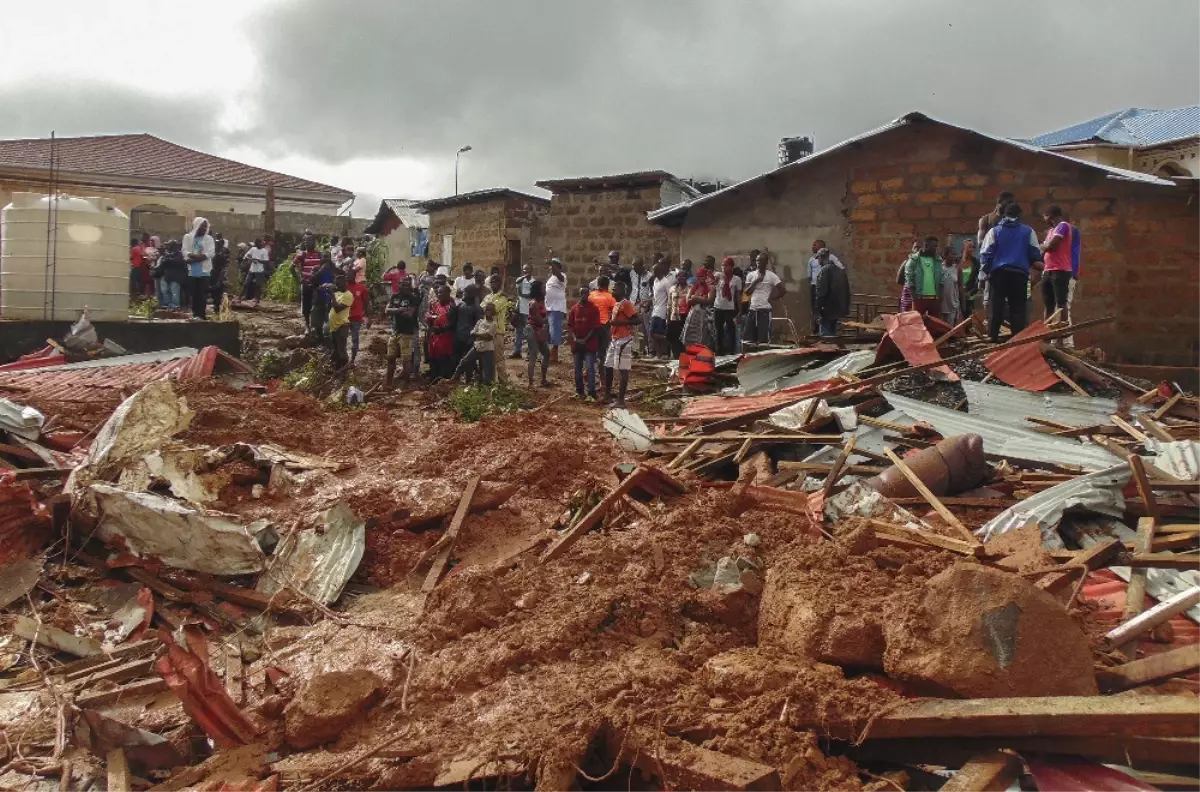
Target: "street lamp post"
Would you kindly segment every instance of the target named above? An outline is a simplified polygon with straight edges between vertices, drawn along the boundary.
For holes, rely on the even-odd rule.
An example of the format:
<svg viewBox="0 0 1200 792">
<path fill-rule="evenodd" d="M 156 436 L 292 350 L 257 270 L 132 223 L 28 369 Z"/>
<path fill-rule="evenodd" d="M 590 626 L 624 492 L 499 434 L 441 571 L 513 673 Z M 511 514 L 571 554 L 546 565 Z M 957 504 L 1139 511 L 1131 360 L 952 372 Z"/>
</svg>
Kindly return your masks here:
<svg viewBox="0 0 1200 792">
<path fill-rule="evenodd" d="M 459 182 L 458 178 L 459 168 L 459 159 L 462 153 L 470 152 L 472 148 L 469 144 L 460 148 L 456 153 L 455 170 L 455 195 L 459 195 Z"/>
</svg>

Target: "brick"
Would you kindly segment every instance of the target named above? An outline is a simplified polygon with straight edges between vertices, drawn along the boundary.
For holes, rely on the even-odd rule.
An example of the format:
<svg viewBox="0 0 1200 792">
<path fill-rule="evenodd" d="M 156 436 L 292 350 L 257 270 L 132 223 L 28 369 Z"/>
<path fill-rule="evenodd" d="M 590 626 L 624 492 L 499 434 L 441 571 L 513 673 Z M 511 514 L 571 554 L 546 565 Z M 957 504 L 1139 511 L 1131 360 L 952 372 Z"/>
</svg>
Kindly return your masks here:
<svg viewBox="0 0 1200 792">
<path fill-rule="evenodd" d="M 948 199 L 948 194 L 943 192 L 919 192 L 916 196 L 916 201 L 919 203 L 940 203 Z M 904 216 L 902 212 L 901 216 Z"/>
<path fill-rule="evenodd" d="M 847 216 L 852 222 L 863 221 L 873 221 L 877 219 L 877 212 L 872 209 L 854 209 L 849 212 Z"/>
<path fill-rule="evenodd" d="M 856 235 L 869 236 L 876 236 L 883 232 L 883 225 L 876 223 L 857 223 L 854 227 L 854 232 Z"/>
<path fill-rule="evenodd" d="M 867 240 L 863 240 L 869 243 L 865 246 L 871 250 L 888 250 L 892 248 L 896 245 L 896 240 L 892 238 L 880 237 Z"/>
<path fill-rule="evenodd" d="M 961 181 L 964 186 L 971 187 L 983 187 L 989 183 L 988 177 L 978 174 L 969 174 L 962 176 Z"/>
<path fill-rule="evenodd" d="M 959 176 L 955 175 L 935 175 L 930 179 L 931 186 L 937 188 L 948 188 L 958 186 L 960 182 Z"/>
<path fill-rule="evenodd" d="M 1011 171 L 1002 171 L 997 174 L 995 181 L 998 185 L 1011 186 L 1017 183 L 1016 174 Z"/>
<path fill-rule="evenodd" d="M 902 188 L 904 184 L 904 179 L 899 177 L 895 178 L 891 178 L 880 182 L 880 189 L 884 191 L 894 191 Z"/>
<path fill-rule="evenodd" d="M 955 204 L 942 204 L 931 207 L 931 217 L 937 219 L 942 219 L 959 218 L 963 216 L 962 206 Z"/>
<path fill-rule="evenodd" d="M 893 220 L 899 217 L 899 211 L 894 207 L 887 207 L 879 209 L 878 213 L 878 219 L 883 220 Z"/>
<path fill-rule="evenodd" d="M 933 173 L 936 169 L 937 163 L 931 162 L 918 162 L 909 164 L 906 169 L 908 173 Z"/>
<path fill-rule="evenodd" d="M 855 206 L 863 208 L 875 207 L 883 205 L 891 202 L 891 198 L 880 193 L 869 193 L 871 194 L 860 195 Z"/>
<path fill-rule="evenodd" d="M 982 198 L 982 193 L 977 190 L 952 190 L 949 194 L 949 200 L 954 202 L 963 203 L 967 203 L 975 201 L 980 201 Z"/>
<path fill-rule="evenodd" d="M 1088 215 L 1105 214 L 1112 211 L 1112 200 L 1098 200 L 1090 199 L 1081 201 L 1075 204 L 1074 210 L 1082 215 Z"/>
<path fill-rule="evenodd" d="M 924 206 L 903 205 L 898 208 L 898 214 L 900 218 L 912 220 L 921 219 L 927 219 L 929 216 L 929 208 Z"/>
<path fill-rule="evenodd" d="M 849 191 L 853 193 L 872 193 L 877 191 L 879 186 L 878 181 L 862 180 L 854 181 L 850 184 Z"/>
<path fill-rule="evenodd" d="M 1056 187 L 1049 192 L 1052 199 L 1059 202 L 1083 199 L 1087 194 L 1087 190 L 1080 186 L 1070 186 L 1066 187 Z"/>
</svg>

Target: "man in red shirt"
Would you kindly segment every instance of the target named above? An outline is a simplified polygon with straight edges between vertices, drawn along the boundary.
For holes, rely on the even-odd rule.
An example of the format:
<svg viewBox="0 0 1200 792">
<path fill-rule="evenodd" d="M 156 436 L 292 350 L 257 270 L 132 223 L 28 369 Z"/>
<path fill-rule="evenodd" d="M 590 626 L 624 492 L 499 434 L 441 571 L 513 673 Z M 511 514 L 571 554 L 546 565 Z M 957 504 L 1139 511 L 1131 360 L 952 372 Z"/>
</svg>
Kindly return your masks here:
<svg viewBox="0 0 1200 792">
<path fill-rule="evenodd" d="M 322 259 L 320 252 L 316 250 L 316 239 L 308 238 L 302 250 L 297 253 L 292 263 L 293 271 L 299 275 L 301 286 L 301 305 L 306 329 L 311 330 L 311 316 L 314 298 L 317 292 L 313 277 L 321 265 Z M 316 328 L 320 334 L 320 328 Z"/>
<path fill-rule="evenodd" d="M 144 250 L 143 243 L 136 237 L 131 238 L 129 285 L 130 297 L 140 297 L 143 290 L 143 270 L 145 269 Z"/>
<path fill-rule="evenodd" d="M 366 284 L 361 282 L 351 282 L 346 284 L 346 290 L 352 294 L 354 300 L 349 313 L 349 329 L 351 340 L 351 354 L 350 363 L 354 364 L 359 349 L 360 331 L 365 321 L 369 329 L 369 320 L 366 316 L 366 308 L 369 301 L 369 294 Z"/>
<path fill-rule="evenodd" d="M 584 365 L 587 369 L 587 389 L 586 396 L 593 400 L 597 398 L 596 363 L 597 351 L 599 347 L 599 331 L 601 324 L 599 309 L 589 300 L 590 288 L 585 284 L 579 290 L 579 301 L 571 309 L 568 316 L 568 327 L 574 340 L 572 346 L 574 365 L 576 398 L 581 400 L 585 398 L 584 380 Z"/>
</svg>

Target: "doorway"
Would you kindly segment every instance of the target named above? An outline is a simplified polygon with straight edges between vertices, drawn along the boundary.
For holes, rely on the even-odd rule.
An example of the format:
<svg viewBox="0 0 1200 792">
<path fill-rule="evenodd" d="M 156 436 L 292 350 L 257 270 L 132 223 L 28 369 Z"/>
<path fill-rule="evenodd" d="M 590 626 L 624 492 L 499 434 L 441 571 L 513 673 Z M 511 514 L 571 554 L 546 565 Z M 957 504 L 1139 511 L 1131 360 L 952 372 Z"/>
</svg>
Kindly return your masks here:
<svg viewBox="0 0 1200 792">
<path fill-rule="evenodd" d="M 520 276 L 521 264 L 521 244 L 520 240 L 506 240 L 506 246 L 504 267 L 505 283 L 513 283 Z"/>
</svg>

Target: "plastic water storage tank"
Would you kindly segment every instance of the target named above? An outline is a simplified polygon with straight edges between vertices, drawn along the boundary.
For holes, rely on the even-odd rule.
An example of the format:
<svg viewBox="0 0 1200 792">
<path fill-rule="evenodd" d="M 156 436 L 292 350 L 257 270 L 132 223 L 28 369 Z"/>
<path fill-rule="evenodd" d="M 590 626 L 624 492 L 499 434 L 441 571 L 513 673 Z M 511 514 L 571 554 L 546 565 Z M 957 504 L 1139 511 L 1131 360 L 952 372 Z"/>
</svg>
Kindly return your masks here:
<svg viewBox="0 0 1200 792">
<path fill-rule="evenodd" d="M 48 212 L 55 207 L 50 196 L 33 193 L 14 193 L 13 202 L 0 211 L 0 318 L 76 320 L 86 306 L 92 320 L 122 321 L 129 318 L 129 218 L 109 201 L 100 198 L 58 197 L 56 230 L 52 225 L 49 244 L 52 257 L 47 257 Z M 47 275 L 48 260 L 52 266 Z"/>
</svg>

